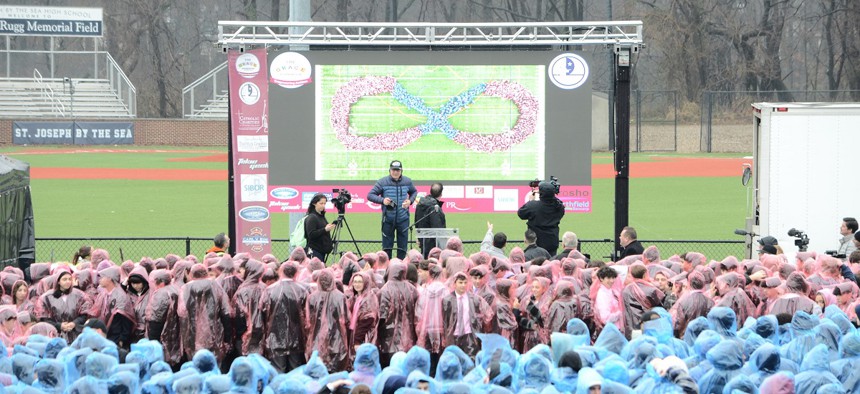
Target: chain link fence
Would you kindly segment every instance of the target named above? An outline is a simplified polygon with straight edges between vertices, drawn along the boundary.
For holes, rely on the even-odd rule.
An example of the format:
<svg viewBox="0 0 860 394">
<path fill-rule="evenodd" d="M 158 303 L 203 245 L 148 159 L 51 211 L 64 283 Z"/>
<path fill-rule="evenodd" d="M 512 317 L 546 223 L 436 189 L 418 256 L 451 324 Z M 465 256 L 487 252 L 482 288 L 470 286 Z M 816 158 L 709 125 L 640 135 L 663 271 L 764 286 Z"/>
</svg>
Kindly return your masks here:
<svg viewBox="0 0 860 394">
<path fill-rule="evenodd" d="M 112 261 L 119 262 L 127 260 L 138 261 L 143 257 L 162 257 L 168 254 L 187 255 L 191 253 L 201 258 L 212 245 L 212 239 L 199 237 L 160 237 L 156 238 L 36 238 L 37 262 L 54 262 L 71 261 L 74 254 L 81 246 L 86 245 L 107 250 Z M 728 240 L 640 240 L 644 246 L 656 245 L 664 259 L 676 254 L 680 254 L 690 251 L 700 252 L 710 259 L 721 260 L 729 255 L 740 257 L 744 255 L 744 241 Z M 580 250 L 595 259 L 610 260 L 614 246 L 612 239 L 582 239 L 580 243 Z M 355 245 L 350 241 L 342 241 L 338 250 L 345 251 L 358 249 L 361 253 L 375 252 L 382 249 L 381 241 L 357 240 Z M 273 239 L 272 244 L 272 253 L 280 260 L 288 259 L 289 251 L 289 239 Z M 480 240 L 465 240 L 464 245 L 464 254 L 468 255 L 480 251 Z M 523 240 L 510 240 L 506 249 L 508 253 L 515 245 L 523 245 Z"/>
</svg>

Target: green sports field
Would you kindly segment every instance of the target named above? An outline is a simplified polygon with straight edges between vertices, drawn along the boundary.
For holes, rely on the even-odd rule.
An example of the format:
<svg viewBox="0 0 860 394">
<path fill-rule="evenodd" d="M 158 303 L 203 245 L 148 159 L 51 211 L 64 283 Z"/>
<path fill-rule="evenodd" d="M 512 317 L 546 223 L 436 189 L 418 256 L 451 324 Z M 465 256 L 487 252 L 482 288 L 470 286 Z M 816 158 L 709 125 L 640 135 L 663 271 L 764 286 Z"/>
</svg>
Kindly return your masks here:
<svg viewBox="0 0 860 394">
<path fill-rule="evenodd" d="M 392 76 L 409 94 L 422 101 L 430 109 L 437 112 L 454 97 L 482 83 L 497 80 L 504 80 L 519 83 L 536 97 L 544 98 L 544 66 L 370 66 L 339 65 L 335 66 L 318 66 L 320 105 L 317 110 L 316 121 L 318 133 L 316 146 L 327 148 L 317 150 L 317 180 L 378 180 L 378 169 L 388 167 L 387 155 L 380 155 L 378 151 L 349 151 L 337 138 L 331 124 L 332 99 L 338 90 L 349 85 L 351 80 L 368 76 Z M 399 155 L 410 162 L 410 176 L 414 179 L 460 180 L 513 179 L 529 179 L 542 172 L 544 167 L 544 130 L 542 124 L 538 124 L 533 134 L 522 142 L 505 151 L 486 153 L 473 152 L 447 137 L 438 128 L 397 151 Z M 380 134 L 393 133 L 419 126 L 428 121 L 428 117 L 399 103 L 391 93 L 364 96 L 351 107 L 349 118 L 350 131 L 353 135 L 368 137 Z M 520 114 L 518 108 L 511 100 L 480 95 L 469 105 L 446 119 L 455 129 L 480 134 L 494 134 L 509 130 L 517 123 Z M 541 115 L 544 109 L 541 102 Z"/>
<path fill-rule="evenodd" d="M 227 229 L 227 182 L 223 181 L 186 179 L 177 180 L 102 179 L 86 175 L 95 169 L 153 170 L 166 173 L 179 170 L 223 170 L 226 177 L 227 161 L 217 159 L 218 154 L 226 155 L 224 148 L 187 148 L 147 147 L 143 152 L 69 152 L 67 147 L 36 148 L 0 147 L 0 152 L 31 163 L 36 237 L 209 237 Z M 704 176 L 700 177 L 663 177 L 631 178 L 629 224 L 636 227 L 641 239 L 680 240 L 741 240 L 732 230 L 743 227 L 746 209 L 746 190 L 740 183 L 739 176 Z M 588 214 L 567 214 L 560 229 L 574 231 L 583 239 L 613 238 L 614 182 L 613 178 L 597 177 L 593 181 L 593 212 Z M 513 214 L 464 214 L 447 212 L 448 227 L 460 228 L 462 239 L 478 240 L 484 236 L 487 221 L 494 223 L 494 230 L 507 232 L 510 239 L 521 239 L 526 224 Z M 348 214 L 348 219 L 357 240 L 380 240 L 380 216 L 376 214 Z M 742 154 L 730 155 L 632 154 L 634 173 L 638 163 L 647 164 L 677 159 L 740 158 Z M 273 214 L 272 238 L 289 238 L 289 214 Z M 69 168 L 77 179 L 59 179 L 51 172 L 61 167 Z M 594 153 L 592 162 L 598 166 L 611 162 L 611 153 Z M 43 154 L 23 154 L 39 150 Z M 71 255 L 71 251 L 63 251 L 61 255 Z"/>
</svg>

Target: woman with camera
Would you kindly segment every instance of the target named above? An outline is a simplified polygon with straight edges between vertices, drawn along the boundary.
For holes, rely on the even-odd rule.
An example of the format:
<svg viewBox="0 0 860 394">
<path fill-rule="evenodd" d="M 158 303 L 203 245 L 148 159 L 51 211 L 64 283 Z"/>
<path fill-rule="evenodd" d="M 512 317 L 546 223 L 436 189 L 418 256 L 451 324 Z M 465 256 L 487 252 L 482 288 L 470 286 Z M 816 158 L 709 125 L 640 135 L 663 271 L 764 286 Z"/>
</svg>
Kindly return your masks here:
<svg viewBox="0 0 860 394">
<path fill-rule="evenodd" d="M 307 216 L 304 222 L 305 237 L 307 241 L 306 251 L 309 257 L 317 257 L 320 261 L 325 262 L 325 258 L 332 250 L 332 245 L 331 231 L 337 226 L 333 223 L 329 224 L 325 216 L 325 206 L 327 202 L 327 197 L 319 192 L 312 198 L 307 210 Z"/>
</svg>

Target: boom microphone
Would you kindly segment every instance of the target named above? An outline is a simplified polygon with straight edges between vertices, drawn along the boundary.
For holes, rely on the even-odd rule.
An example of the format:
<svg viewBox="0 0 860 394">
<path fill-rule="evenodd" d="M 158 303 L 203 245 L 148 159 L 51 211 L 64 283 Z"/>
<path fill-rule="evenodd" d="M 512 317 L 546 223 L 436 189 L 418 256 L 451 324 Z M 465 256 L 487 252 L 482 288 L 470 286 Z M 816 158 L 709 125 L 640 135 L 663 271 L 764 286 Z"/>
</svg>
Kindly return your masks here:
<svg viewBox="0 0 860 394">
<path fill-rule="evenodd" d="M 734 234 L 744 236 L 748 236 L 746 235 L 752 236 L 756 236 L 760 235 L 752 232 L 747 232 L 746 230 L 740 229 L 736 229 L 735 231 L 734 229 Z"/>
</svg>

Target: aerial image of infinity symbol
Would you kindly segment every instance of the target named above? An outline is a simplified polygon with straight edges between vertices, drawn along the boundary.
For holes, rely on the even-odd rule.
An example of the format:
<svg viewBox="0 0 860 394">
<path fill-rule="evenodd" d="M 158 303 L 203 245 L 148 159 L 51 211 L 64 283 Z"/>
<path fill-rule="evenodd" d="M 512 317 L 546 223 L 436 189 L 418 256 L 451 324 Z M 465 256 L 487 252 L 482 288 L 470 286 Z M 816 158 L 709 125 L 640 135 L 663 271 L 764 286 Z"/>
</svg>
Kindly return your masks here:
<svg viewBox="0 0 860 394">
<path fill-rule="evenodd" d="M 451 98 L 438 109 L 429 108 L 422 99 L 411 94 L 392 76 L 367 76 L 353 79 L 341 86 L 333 96 L 330 121 L 338 140 L 348 149 L 356 151 L 390 151 L 398 149 L 415 141 L 422 136 L 438 130 L 448 138 L 475 152 L 495 152 L 504 151 L 523 141 L 535 131 L 540 105 L 539 100 L 521 84 L 505 80 L 495 80 L 478 84 Z M 363 97 L 377 95 L 389 92 L 396 101 L 426 117 L 427 121 L 421 125 L 392 133 L 384 133 L 370 137 L 355 135 L 350 128 L 350 107 Z M 508 130 L 498 133 L 477 133 L 458 130 L 449 122 L 448 118 L 469 107 L 481 95 L 511 100 L 517 106 L 519 114 L 516 124 Z"/>
</svg>

